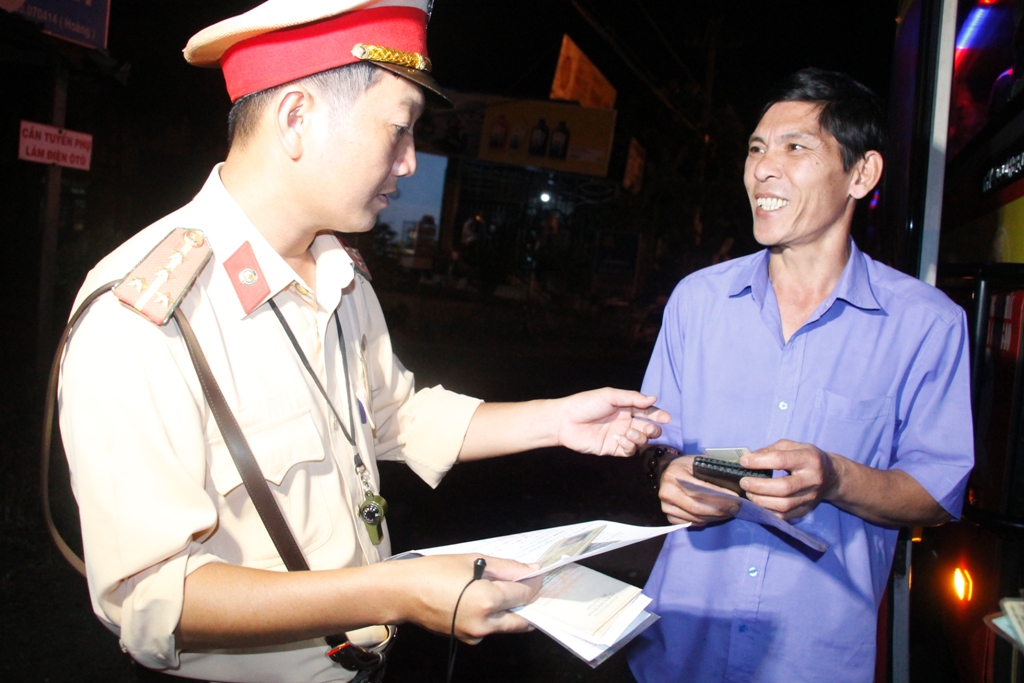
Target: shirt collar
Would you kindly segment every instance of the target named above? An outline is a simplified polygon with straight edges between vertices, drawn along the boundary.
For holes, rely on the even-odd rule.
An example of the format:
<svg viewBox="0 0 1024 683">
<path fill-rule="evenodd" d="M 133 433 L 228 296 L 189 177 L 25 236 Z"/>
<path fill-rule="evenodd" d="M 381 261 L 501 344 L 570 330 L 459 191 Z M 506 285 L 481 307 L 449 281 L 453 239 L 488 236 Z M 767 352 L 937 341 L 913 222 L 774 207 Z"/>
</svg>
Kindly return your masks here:
<svg viewBox="0 0 1024 683">
<path fill-rule="evenodd" d="M 209 220 L 210 232 L 216 232 L 211 244 L 215 249 L 219 268 L 225 270 L 235 289 L 239 318 L 244 317 L 261 306 L 268 300 L 298 281 L 298 276 L 261 234 L 224 186 L 220 176 L 221 164 L 217 164 L 195 201 Z M 331 307 L 329 302 L 333 300 L 335 307 L 340 299 L 342 289 L 350 284 L 354 276 L 352 260 L 333 234 L 325 233 L 316 237 L 310 249 L 318 264 L 317 282 L 313 284 L 320 305 Z M 234 285 L 243 280 L 252 284 Z"/>
<path fill-rule="evenodd" d="M 865 310 L 877 310 L 881 308 L 872 290 L 867 265 L 867 257 L 861 252 L 852 238 L 850 238 L 850 256 L 837 285 L 818 309 L 822 312 L 827 311 L 836 300 L 840 299 L 858 308 Z M 769 282 L 768 273 L 769 249 L 764 249 L 759 258 L 753 258 L 742 268 L 738 270 L 728 291 L 729 297 L 736 296 L 749 289 L 755 302 L 763 304 Z"/>
<path fill-rule="evenodd" d="M 768 284 L 768 265 L 769 251 L 766 249 L 761 252 L 759 257 L 751 258 L 744 266 L 737 270 L 733 281 L 727 291 L 730 297 L 739 295 L 749 288 L 754 301 L 761 305 L 765 299 L 765 294 Z"/>
<path fill-rule="evenodd" d="M 858 248 L 855 242 L 850 237 L 850 256 L 839 281 L 833 291 L 820 308 L 825 312 L 838 298 L 862 310 L 877 310 L 881 308 L 872 290 L 867 264 L 867 258 Z"/>
<path fill-rule="evenodd" d="M 316 293 L 318 306 L 328 311 L 334 311 L 340 303 L 342 293 L 354 280 L 355 270 L 352 259 L 336 235 L 326 233 L 317 236 L 310 248 L 317 264 L 316 277 Z"/>
</svg>

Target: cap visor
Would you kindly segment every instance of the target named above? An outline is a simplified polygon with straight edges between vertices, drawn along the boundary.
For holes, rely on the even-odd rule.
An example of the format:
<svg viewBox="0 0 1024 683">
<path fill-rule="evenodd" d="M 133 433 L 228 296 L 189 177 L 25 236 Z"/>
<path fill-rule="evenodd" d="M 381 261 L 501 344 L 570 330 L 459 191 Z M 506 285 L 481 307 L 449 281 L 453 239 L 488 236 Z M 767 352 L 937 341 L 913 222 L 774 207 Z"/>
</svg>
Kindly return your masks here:
<svg viewBox="0 0 1024 683">
<path fill-rule="evenodd" d="M 448 108 L 454 107 L 451 100 L 445 95 L 441 87 L 433 77 L 427 72 L 399 65 L 377 61 L 372 61 L 373 64 L 407 79 L 424 88 L 426 92 L 436 103 Z"/>
</svg>

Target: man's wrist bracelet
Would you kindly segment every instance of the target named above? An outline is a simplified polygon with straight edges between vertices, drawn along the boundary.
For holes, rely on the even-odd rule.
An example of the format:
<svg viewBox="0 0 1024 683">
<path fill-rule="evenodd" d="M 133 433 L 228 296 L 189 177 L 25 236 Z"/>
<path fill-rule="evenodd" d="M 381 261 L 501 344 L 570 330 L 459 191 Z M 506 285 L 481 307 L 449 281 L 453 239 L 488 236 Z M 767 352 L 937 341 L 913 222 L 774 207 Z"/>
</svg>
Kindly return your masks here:
<svg viewBox="0 0 1024 683">
<path fill-rule="evenodd" d="M 643 472 L 649 484 L 656 490 L 660 487 L 660 480 L 662 474 L 670 462 L 684 454 L 676 448 L 662 444 L 648 444 L 642 451 L 641 456 Z"/>
</svg>

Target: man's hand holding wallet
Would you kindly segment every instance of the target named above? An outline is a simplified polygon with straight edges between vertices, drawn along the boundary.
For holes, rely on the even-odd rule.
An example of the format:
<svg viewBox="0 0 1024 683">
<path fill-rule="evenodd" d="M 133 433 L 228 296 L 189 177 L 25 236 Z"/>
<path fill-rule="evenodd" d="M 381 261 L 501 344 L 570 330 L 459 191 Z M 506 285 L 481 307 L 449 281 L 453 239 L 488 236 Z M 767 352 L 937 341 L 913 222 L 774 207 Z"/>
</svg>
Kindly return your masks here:
<svg viewBox="0 0 1024 683">
<path fill-rule="evenodd" d="M 794 520 L 807 514 L 823 501 L 830 500 L 839 490 L 843 457 L 826 452 L 812 444 L 781 440 L 751 453 L 744 449 L 709 449 L 701 456 L 684 455 L 677 449 L 662 445 L 648 446 L 644 453 L 645 469 L 658 488 L 663 510 L 672 523 L 691 522 L 698 525 L 723 521 L 738 512 L 739 504 L 731 505 L 721 496 L 702 496 L 699 491 L 685 490 L 676 480 L 689 480 L 704 486 L 711 484 L 740 495 L 747 492 L 738 483 L 745 477 L 753 477 L 746 481 L 752 500 L 783 520 Z M 760 468 L 741 468 L 740 457 L 750 464 L 756 463 Z M 786 472 L 783 476 L 772 477 L 773 470 Z M 649 452 L 660 457 L 650 457 Z"/>
<path fill-rule="evenodd" d="M 738 512 L 738 504 L 723 510 L 721 497 L 708 497 L 706 501 L 685 491 L 673 483 L 676 477 L 693 478 L 700 482 L 726 489 L 739 496 L 747 497 L 739 482 L 744 477 L 772 478 L 772 470 L 755 470 L 742 467 L 738 460 L 749 451 L 745 448 L 706 449 L 703 456 L 687 456 L 674 447 L 654 443 L 643 450 L 643 469 L 648 479 L 659 492 L 663 509 L 672 523 L 689 522 L 697 524 L 705 524 L 724 520 Z M 670 483 L 662 485 L 662 475 L 670 468 L 673 473 L 664 480 Z"/>
<path fill-rule="evenodd" d="M 750 452 L 745 448 L 707 448 L 703 456 L 693 456 L 691 472 L 695 478 L 729 490 L 745 498 L 747 494 L 738 483 L 743 477 L 772 478 L 772 470 L 756 469 L 749 469 L 740 465 L 740 458 Z M 677 458 L 686 457 L 682 452 L 673 447 L 660 444 L 653 444 L 643 448 L 644 469 L 646 476 L 654 488 L 658 488 L 661 476 L 670 463 Z"/>
<path fill-rule="evenodd" d="M 701 480 L 735 492 L 740 496 L 746 498 L 746 491 L 740 487 L 740 480 L 744 477 L 772 478 L 773 474 L 772 470 L 744 468 L 740 463 L 740 458 L 750 452 L 745 448 L 706 448 L 704 456 L 695 456 L 692 470 L 694 477 Z"/>
</svg>

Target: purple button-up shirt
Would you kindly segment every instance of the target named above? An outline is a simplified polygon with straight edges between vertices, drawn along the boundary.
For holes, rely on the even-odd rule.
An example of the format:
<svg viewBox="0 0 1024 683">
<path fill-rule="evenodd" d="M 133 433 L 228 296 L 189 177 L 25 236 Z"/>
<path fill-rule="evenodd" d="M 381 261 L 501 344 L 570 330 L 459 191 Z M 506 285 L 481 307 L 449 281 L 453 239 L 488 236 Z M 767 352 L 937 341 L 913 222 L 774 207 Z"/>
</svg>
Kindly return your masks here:
<svg viewBox="0 0 1024 683">
<path fill-rule="evenodd" d="M 969 388 L 968 336 L 964 312 L 937 289 L 878 263 L 862 253 L 852 244 L 852 254 L 834 291 L 784 344 L 778 303 L 768 279 L 767 251 L 705 269 L 681 281 L 670 300 L 642 389 L 674 417 L 660 440 L 693 455 L 708 447 L 765 447 L 783 438 L 808 443 L 876 468 L 902 470 L 913 476 L 952 516 L 959 516 L 965 482 L 974 461 Z M 830 545 L 822 555 L 761 525 L 736 519 L 668 536 L 645 590 L 662 619 L 639 637 L 629 660 L 639 682 L 718 682 L 789 681 L 870 682 L 874 674 L 877 607 L 884 592 L 898 530 L 878 527 L 825 502 L 794 524 Z"/>
</svg>

